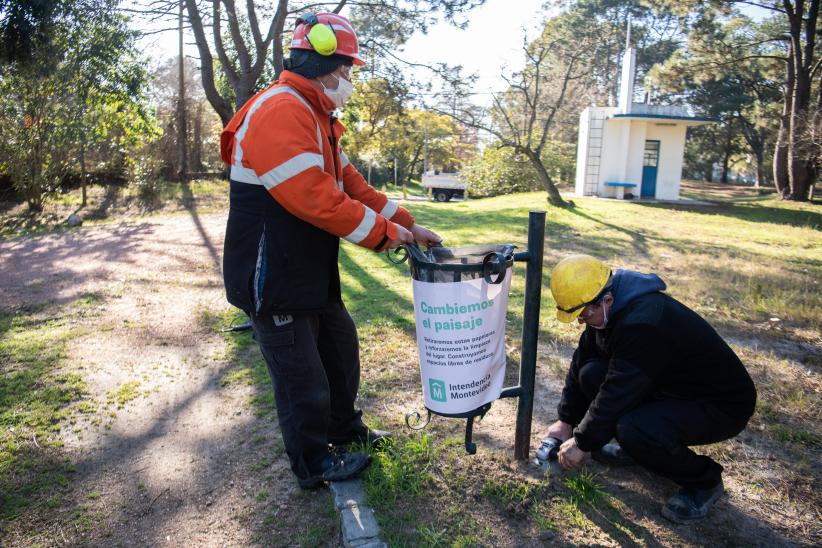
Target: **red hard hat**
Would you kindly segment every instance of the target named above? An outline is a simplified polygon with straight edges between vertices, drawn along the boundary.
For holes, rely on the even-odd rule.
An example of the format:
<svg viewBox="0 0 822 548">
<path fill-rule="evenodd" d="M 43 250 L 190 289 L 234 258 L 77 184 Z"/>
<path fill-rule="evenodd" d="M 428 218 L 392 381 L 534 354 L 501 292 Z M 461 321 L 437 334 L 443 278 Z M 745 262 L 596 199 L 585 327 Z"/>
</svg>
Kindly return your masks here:
<svg viewBox="0 0 822 548">
<path fill-rule="evenodd" d="M 349 57 L 353 59 L 354 64 L 361 65 L 365 64 L 359 54 L 358 39 L 350 22 L 346 17 L 333 13 L 306 14 L 297 19 L 297 25 L 293 34 L 290 49 L 298 49 L 316 51 L 325 56 L 336 54 Z M 310 35 L 312 27 L 319 24 L 326 25 L 330 28 L 336 41 L 336 49 L 332 37 L 331 44 L 325 43 L 321 44 L 312 44 Z"/>
</svg>

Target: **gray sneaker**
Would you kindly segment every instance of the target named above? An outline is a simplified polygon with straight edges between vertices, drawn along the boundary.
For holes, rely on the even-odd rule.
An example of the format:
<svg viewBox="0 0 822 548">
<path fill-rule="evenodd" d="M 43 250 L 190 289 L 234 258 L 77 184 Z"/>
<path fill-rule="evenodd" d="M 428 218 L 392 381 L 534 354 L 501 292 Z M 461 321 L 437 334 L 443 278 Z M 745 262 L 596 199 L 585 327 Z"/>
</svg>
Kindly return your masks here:
<svg viewBox="0 0 822 548">
<path fill-rule="evenodd" d="M 721 480 L 714 487 L 706 489 L 681 488 L 679 492 L 668 500 L 662 509 L 662 515 L 671 521 L 682 524 L 700 520 L 706 517 L 710 508 L 721 496 L 724 492 L 724 487 Z"/>
</svg>

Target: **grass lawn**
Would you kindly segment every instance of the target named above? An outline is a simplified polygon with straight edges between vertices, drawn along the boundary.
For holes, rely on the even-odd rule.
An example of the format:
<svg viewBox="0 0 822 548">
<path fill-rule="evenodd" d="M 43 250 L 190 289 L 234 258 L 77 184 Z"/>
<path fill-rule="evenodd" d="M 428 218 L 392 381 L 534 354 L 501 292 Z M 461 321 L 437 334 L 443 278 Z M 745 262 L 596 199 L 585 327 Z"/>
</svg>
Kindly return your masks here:
<svg viewBox="0 0 822 548">
<path fill-rule="evenodd" d="M 593 464 L 578 474 L 552 474 L 513 459 L 514 402 L 497 401 L 486 419 L 475 426 L 476 456 L 466 455 L 463 446 L 464 420 L 436 418 L 422 434 L 405 428 L 403 414 L 421 407 L 411 283 L 406 265 L 393 265 L 386 257 L 343 242 L 340 257 L 344 298 L 359 327 L 362 365 L 360 402 L 371 424 L 392 429 L 397 443 L 378 453 L 364 478 L 367 497 L 381 524 L 384 539 L 392 546 L 516 546 L 540 544 L 675 545 L 821 544 L 822 532 L 819 522 L 822 439 L 821 371 L 822 367 L 822 210 L 818 204 L 796 204 L 738 187 L 689 184 L 683 195 L 711 201 L 713 205 L 657 204 L 574 197 L 574 209 L 549 208 L 542 192 L 447 203 L 414 201 L 407 204 L 419 222 L 437 231 L 449 246 L 510 242 L 525 249 L 529 209 L 547 209 L 534 434 L 554 419 L 554 407 L 579 330 L 554 320 L 548 273 L 557 260 L 570 253 L 590 253 L 616 266 L 657 273 L 667 282 L 669 292 L 707 318 L 736 350 L 756 381 L 759 392 L 757 411 L 748 428 L 736 439 L 702 449 L 724 464 L 728 495 L 705 524 L 675 528 L 658 515 L 659 506 L 674 487 L 637 469 L 622 470 Z M 61 439 L 80 415 L 99 411 L 115 415 L 121 407 L 139 405 L 140 385 L 123 383 L 100 401 L 91 400 L 86 382 L 65 358 L 67 341 L 93 329 L 100 296 L 90 293 L 75 301 L 0 311 L 0 525 L 29 508 L 45 514 L 66 495 L 76 473 L 62 452 Z M 129 196 L 95 189 L 88 209 L 93 222 L 113 222 L 147 215 L 225 212 L 225 182 L 197 182 L 188 187 L 168 186 L 165 205 L 147 208 Z M 260 427 L 273 425 L 273 407 L 267 374 L 249 334 L 225 334 L 224 361 L 229 365 L 219 385 L 249 384 L 257 388 L 250 403 Z M 30 232 L 69 230 L 59 224 L 79 206 L 76 191 L 46 205 L 46 214 L 36 219 L 10 206 L 0 213 L 0 239 Z M 333 516 L 322 515 L 314 529 L 304 530 L 273 514 L 264 519 L 265 534 L 307 545 L 334 544 Z M 523 305 L 524 267 L 518 262 L 512 288 L 506 346 L 509 358 L 507 385 L 516 383 Z M 243 319 L 220 304 L 202 313 L 204 324 L 217 328 Z M 268 497 L 268 487 L 255 492 L 260 502 Z"/>
<path fill-rule="evenodd" d="M 742 190 L 737 196 L 722 195 L 722 189 L 687 188 L 689 196 L 718 200 L 717 205 L 703 206 L 634 203 L 575 197 L 576 208 L 566 210 L 548 209 L 538 379 L 560 384 L 579 331 L 554 320 L 548 273 L 557 260 L 569 253 L 588 252 L 616 266 L 658 273 L 668 284 L 670 293 L 705 316 L 734 347 L 748 367 L 759 388 L 758 411 L 745 433 L 735 440 L 706 448 L 726 466 L 727 483 L 733 485 L 744 513 L 780 529 L 769 509 L 782 509 L 802 516 L 807 526 L 820 500 L 811 485 L 818 481 L 822 430 L 820 426 L 820 326 L 822 322 L 822 212 L 817 205 L 788 203 Z M 597 465 L 582 473 L 557 478 L 511 459 L 513 447 L 480 441 L 477 456 L 466 456 L 462 444 L 464 421 L 435 418 L 428 432 L 420 435 L 402 427 L 397 445 L 380 454 L 365 477 L 367 491 L 390 545 L 444 545 L 509 544 L 513 538 L 610 544 L 676 542 L 675 537 L 658 518 L 658 505 L 671 493 L 673 485 L 634 473 L 628 475 Z M 362 397 L 374 423 L 398 429 L 398 412 L 420 404 L 411 285 L 405 269 L 390 265 L 384 257 L 344 244 L 341 255 L 345 299 L 360 328 L 364 375 Z M 546 207 L 543 192 L 447 204 L 424 202 L 410 205 L 419 222 L 440 232 L 448 246 L 511 242 L 526 247 L 528 210 Z M 522 310 L 523 268 L 518 265 L 509 308 L 509 384 L 515 384 Z M 616 479 L 630 478 L 627 489 L 654 493 L 651 501 L 637 502 Z M 513 438 L 514 413 L 490 428 L 508 429 L 504 437 Z M 712 543 L 706 530 L 686 536 L 686 542 Z M 721 526 L 721 534 L 745 543 L 731 528 Z M 536 400 L 558 397 L 537 391 Z M 481 423 L 475 429 L 475 442 L 485 427 Z M 554 420 L 550 410 L 544 421 Z M 767 463 L 776 454 L 779 462 Z"/>
</svg>

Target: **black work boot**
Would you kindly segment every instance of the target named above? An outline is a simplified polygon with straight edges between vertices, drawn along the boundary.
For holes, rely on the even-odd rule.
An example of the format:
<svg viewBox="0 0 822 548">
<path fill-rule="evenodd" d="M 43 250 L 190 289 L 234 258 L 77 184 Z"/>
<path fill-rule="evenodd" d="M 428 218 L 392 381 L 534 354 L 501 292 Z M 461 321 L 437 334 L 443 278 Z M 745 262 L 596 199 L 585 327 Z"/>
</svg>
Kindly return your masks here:
<svg viewBox="0 0 822 548">
<path fill-rule="evenodd" d="M 364 445 L 371 445 L 378 447 L 391 439 L 390 433 L 387 431 L 371 429 L 364 426 L 360 429 L 354 429 L 343 435 L 328 436 L 329 443 L 334 446 L 343 446 L 355 443 L 360 443 Z"/>
<path fill-rule="evenodd" d="M 688 523 L 700 520 L 706 517 L 710 508 L 721 496 L 724 492 L 724 487 L 721 480 L 713 487 L 705 489 L 681 488 L 679 492 L 668 500 L 662 509 L 662 515 L 673 522 L 680 523 Z"/>
<path fill-rule="evenodd" d="M 344 446 L 353 443 L 359 443 L 363 445 L 371 445 L 378 447 L 391 439 L 390 433 L 386 431 L 370 429 L 364 423 L 361 418 L 362 412 L 358 411 L 355 415 L 350 424 L 342 431 L 328 432 L 328 442 L 334 446 Z"/>
<path fill-rule="evenodd" d="M 592 458 L 596 461 L 605 464 L 615 466 L 629 466 L 637 464 L 635 460 L 629 455 L 623 449 L 618 443 L 608 443 L 598 450 L 592 452 Z"/>
<path fill-rule="evenodd" d="M 315 489 L 330 481 L 341 481 L 353 478 L 359 475 L 371 462 L 371 455 L 364 452 L 342 452 L 344 453 L 330 454 L 324 458 L 318 471 L 313 475 L 307 478 L 298 478 L 298 482 L 301 488 L 306 489 Z"/>
</svg>

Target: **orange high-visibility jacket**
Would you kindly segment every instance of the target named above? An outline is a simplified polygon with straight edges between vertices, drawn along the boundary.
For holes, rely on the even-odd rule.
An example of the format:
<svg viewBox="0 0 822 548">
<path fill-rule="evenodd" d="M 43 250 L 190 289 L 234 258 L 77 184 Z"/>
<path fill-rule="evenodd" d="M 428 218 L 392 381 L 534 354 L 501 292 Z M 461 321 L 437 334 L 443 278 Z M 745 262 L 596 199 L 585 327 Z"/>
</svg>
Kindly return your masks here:
<svg viewBox="0 0 822 548">
<path fill-rule="evenodd" d="M 285 70 L 277 82 L 248 101 L 226 127 L 221 137 L 222 160 L 231 165 L 231 180 L 264 186 L 274 199 L 293 215 L 350 242 L 379 251 L 385 248 L 389 240 L 398 236 L 393 222 L 410 229 L 415 220 L 407 211 L 368 185 L 338 146 L 344 130 L 342 123 L 330 117 L 335 105 L 325 94 L 300 75 Z"/>
<path fill-rule="evenodd" d="M 231 167 L 231 199 L 224 246 L 223 273 L 228 301 L 251 315 L 319 311 L 332 302 L 341 301 L 338 261 L 339 237 L 379 252 L 397 235 L 397 224 L 410 228 L 415 221 L 408 212 L 368 185 L 337 145 L 345 128 L 332 116 L 333 103 L 325 94 L 300 75 L 285 71 L 276 83 L 252 97 L 235 115 L 221 135 L 221 155 Z"/>
</svg>

